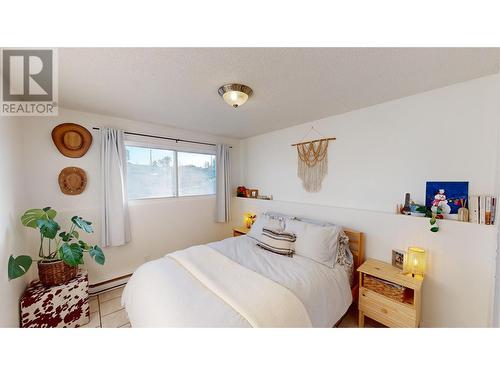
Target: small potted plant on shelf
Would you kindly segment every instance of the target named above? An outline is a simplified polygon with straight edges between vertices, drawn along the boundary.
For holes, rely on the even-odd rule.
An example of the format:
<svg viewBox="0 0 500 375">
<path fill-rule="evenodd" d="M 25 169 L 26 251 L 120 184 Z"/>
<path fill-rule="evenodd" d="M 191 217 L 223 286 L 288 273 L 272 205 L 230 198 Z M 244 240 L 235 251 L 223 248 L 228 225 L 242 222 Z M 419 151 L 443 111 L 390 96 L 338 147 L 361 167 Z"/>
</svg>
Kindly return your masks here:
<svg viewBox="0 0 500 375">
<path fill-rule="evenodd" d="M 87 252 L 98 264 L 103 265 L 105 261 L 105 257 L 101 248 L 96 245 L 90 245 L 80 239 L 79 230 L 88 233 L 93 233 L 92 223 L 78 216 L 73 216 L 68 231 L 61 231 L 60 225 L 54 220 L 58 212 L 49 207 L 41 209 L 29 209 L 21 216 L 21 223 L 26 227 L 38 229 L 40 236 L 40 244 L 37 262 L 40 281 L 45 285 L 50 286 L 63 284 L 75 277 L 77 273 L 79 265 L 84 263 L 83 256 Z M 10 280 L 20 277 L 28 271 L 33 261 L 29 255 L 21 255 L 14 258 L 11 254 L 8 264 L 8 276 Z"/>
</svg>

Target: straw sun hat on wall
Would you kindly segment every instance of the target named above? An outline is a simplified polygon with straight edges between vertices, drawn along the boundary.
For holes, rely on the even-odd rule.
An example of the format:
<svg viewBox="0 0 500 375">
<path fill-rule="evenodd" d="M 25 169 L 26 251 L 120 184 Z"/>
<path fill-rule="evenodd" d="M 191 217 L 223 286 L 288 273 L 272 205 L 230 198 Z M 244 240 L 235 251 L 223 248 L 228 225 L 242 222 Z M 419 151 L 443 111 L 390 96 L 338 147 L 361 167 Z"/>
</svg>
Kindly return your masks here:
<svg viewBox="0 0 500 375">
<path fill-rule="evenodd" d="M 52 138 L 55 145 L 60 152 L 67 157 L 78 158 L 84 156 L 89 149 L 92 143 L 92 135 L 87 129 L 77 124 L 71 123 L 64 123 L 55 127 L 52 132 Z"/>
</svg>

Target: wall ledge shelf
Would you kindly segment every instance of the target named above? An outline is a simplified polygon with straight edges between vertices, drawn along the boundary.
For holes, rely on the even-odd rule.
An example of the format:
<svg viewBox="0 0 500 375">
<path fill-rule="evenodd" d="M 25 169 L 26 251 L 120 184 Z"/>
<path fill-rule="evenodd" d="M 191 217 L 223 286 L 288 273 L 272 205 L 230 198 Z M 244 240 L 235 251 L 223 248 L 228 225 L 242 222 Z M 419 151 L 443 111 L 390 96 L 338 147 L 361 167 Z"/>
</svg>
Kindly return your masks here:
<svg viewBox="0 0 500 375">
<path fill-rule="evenodd" d="M 329 204 L 325 204 L 318 202 L 309 202 L 291 201 L 275 199 L 271 200 L 257 199 L 255 198 L 233 197 L 237 200 L 244 202 L 256 202 L 256 204 L 260 204 L 260 202 L 269 202 L 269 204 L 277 204 L 275 205 L 284 204 L 295 205 L 299 206 L 301 205 L 319 207 L 342 211 L 355 211 L 377 215 L 386 215 L 399 218 L 406 220 L 427 221 L 431 218 L 425 217 L 397 214 L 393 212 L 385 211 L 372 210 L 353 207 L 346 207 L 336 206 Z M 438 224 L 441 226 L 456 225 L 468 227 L 481 227 L 485 230 L 498 231 L 498 223 L 491 225 L 480 224 L 448 219 L 438 219 Z M 436 233 L 438 236 L 439 232 Z"/>
<path fill-rule="evenodd" d="M 450 219 L 437 219 L 438 224 L 447 223 L 452 223 L 460 225 L 472 225 L 484 227 L 494 229 L 498 229 L 498 224 L 490 225 L 475 223 L 471 222 L 461 221 Z M 430 217 L 414 216 L 410 215 L 398 214 L 394 214 L 394 216 L 398 216 L 411 219 L 424 220 L 430 221 Z"/>
</svg>

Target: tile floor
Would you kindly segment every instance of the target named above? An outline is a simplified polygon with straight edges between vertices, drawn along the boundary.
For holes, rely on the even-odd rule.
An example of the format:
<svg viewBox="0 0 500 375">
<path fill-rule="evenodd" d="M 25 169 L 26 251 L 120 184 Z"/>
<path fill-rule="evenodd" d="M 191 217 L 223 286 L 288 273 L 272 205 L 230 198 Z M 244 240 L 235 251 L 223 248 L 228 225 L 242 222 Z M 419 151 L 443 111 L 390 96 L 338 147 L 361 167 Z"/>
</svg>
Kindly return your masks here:
<svg viewBox="0 0 500 375">
<path fill-rule="evenodd" d="M 112 290 L 101 293 L 95 296 L 90 297 L 90 323 L 80 328 L 131 328 L 127 314 L 121 305 L 121 297 L 124 287 L 120 287 Z M 356 306 L 352 306 L 338 327 L 341 328 L 358 328 L 358 314 Z M 384 326 L 365 316 L 365 327 L 370 328 L 379 328 Z"/>
<path fill-rule="evenodd" d="M 121 304 L 121 298 L 124 286 L 119 288 L 101 293 L 95 296 L 90 297 L 90 322 L 86 325 L 80 328 L 130 328 L 130 323 L 127 315 Z"/>
</svg>

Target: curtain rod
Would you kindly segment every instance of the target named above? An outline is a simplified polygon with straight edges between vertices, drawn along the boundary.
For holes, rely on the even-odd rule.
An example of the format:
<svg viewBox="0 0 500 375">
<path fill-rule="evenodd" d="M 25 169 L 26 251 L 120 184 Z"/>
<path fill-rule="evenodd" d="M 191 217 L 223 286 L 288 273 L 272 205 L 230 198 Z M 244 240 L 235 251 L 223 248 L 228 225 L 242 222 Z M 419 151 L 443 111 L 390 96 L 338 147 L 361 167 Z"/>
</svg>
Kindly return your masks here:
<svg viewBox="0 0 500 375">
<path fill-rule="evenodd" d="M 197 144 L 212 146 L 216 146 L 216 144 L 204 142 L 188 140 L 176 138 L 160 136 L 145 134 L 141 133 L 129 132 L 125 131 L 124 133 L 128 135 L 132 135 L 146 137 L 159 139 L 170 140 L 177 142 L 181 142 Z M 96 127 L 91 128 L 94 130 L 100 130 L 100 128 Z M 232 146 L 229 147 L 232 148 Z"/>
</svg>

